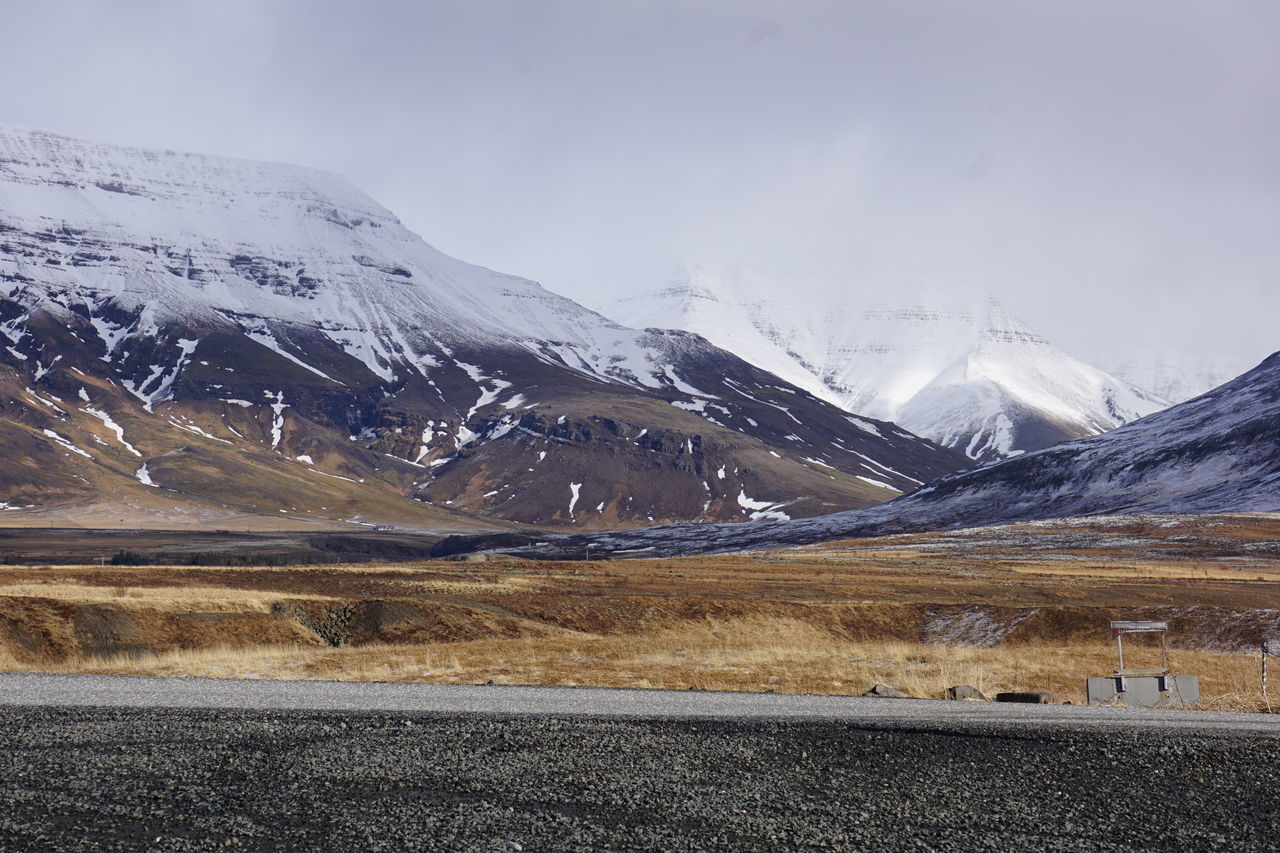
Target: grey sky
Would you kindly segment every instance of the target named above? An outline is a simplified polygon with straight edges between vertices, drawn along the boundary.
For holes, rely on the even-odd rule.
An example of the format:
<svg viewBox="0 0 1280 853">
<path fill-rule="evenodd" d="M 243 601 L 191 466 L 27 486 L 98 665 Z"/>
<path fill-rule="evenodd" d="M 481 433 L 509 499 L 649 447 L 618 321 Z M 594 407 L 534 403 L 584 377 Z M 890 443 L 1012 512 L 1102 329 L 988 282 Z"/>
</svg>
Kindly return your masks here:
<svg viewBox="0 0 1280 853">
<path fill-rule="evenodd" d="M 738 265 L 785 281 L 787 294 L 882 286 L 900 276 L 990 290 L 1062 347 L 1088 359 L 1138 347 L 1260 358 L 1280 346 L 1280 6 L 1269 0 L 869 2 L 610 2 L 323 2 L 77 2 L 0 0 L 0 119 L 107 141 L 303 163 L 344 173 L 439 248 L 464 259 L 533 278 L 582 301 L 658 285 L 684 260 Z"/>
</svg>

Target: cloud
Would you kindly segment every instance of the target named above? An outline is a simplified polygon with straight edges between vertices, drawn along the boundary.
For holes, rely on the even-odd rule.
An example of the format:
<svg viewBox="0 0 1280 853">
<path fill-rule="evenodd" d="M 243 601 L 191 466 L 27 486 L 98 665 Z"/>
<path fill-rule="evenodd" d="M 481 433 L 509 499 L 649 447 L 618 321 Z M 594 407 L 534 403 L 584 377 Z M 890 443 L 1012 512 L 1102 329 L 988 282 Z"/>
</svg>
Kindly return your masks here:
<svg viewBox="0 0 1280 853">
<path fill-rule="evenodd" d="M 459 257 L 535 278 L 584 302 L 655 286 L 678 264 L 693 258 L 756 269 L 793 294 L 891 287 L 896 275 L 992 291 L 1063 347 L 1087 357 L 1143 347 L 1259 357 L 1280 346 L 1271 321 L 1280 307 L 1280 112 L 1279 16 L 1270 2 L 912 2 L 522 2 L 434 3 L 238 2 L 34 3 L 5 12 L 12 39 L 0 59 L 6 86 L 0 97 L 2 119 L 117 142 L 298 162 L 345 173 L 431 242 Z"/>
</svg>

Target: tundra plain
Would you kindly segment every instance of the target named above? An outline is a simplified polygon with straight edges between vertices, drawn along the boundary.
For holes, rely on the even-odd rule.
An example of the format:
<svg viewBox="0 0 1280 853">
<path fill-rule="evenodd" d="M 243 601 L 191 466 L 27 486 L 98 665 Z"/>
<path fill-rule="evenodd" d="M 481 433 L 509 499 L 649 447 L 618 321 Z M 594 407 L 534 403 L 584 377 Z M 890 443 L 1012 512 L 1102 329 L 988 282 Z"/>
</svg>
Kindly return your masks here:
<svg viewBox="0 0 1280 853">
<path fill-rule="evenodd" d="M 845 541 L 776 550 L 672 559 L 558 562 L 522 561 L 489 554 L 485 560 L 279 566 L 184 566 L 14 565 L 0 567 L 0 670 L 221 677 L 563 685 L 788 692 L 857 695 L 877 683 L 891 684 L 910 696 L 939 698 L 949 685 L 971 684 L 989 695 L 1006 690 L 1045 690 L 1082 703 L 1084 678 L 1109 673 L 1116 665 L 1107 622 L 1123 618 L 1167 619 L 1173 671 L 1202 677 L 1202 708 L 1269 711 L 1271 704 L 1259 689 L 1258 643 L 1280 631 L 1280 516 L 1115 516 Z M 1150 643 L 1134 642 L 1131 660 L 1155 659 Z"/>
</svg>

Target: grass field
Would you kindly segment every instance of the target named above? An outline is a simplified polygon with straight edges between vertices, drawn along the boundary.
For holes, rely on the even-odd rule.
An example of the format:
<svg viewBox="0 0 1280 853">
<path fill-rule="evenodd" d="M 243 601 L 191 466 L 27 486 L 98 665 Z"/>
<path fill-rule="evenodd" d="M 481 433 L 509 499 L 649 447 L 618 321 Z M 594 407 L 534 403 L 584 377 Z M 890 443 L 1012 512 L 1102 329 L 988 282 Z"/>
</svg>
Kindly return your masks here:
<svg viewBox="0 0 1280 853">
<path fill-rule="evenodd" d="M 917 697 L 937 697 L 951 685 L 969 684 L 989 694 L 1005 690 L 1048 690 L 1081 703 L 1085 677 L 1110 673 L 1115 665 L 1107 622 L 1122 618 L 1169 619 L 1174 672 L 1201 675 L 1204 708 L 1266 710 L 1258 685 L 1257 642 L 1280 630 L 1280 520 L 1267 516 L 1098 520 L 883 538 L 727 556 L 600 563 L 456 562 L 280 568 L 117 567 L 0 567 L 0 669 L 267 678 L 318 678 L 459 683 L 541 684 L 857 694 L 884 682 Z M 1155 655 L 1135 642 L 1132 655 Z"/>
<path fill-rule="evenodd" d="M 968 684 L 991 696 L 1002 691 L 1046 690 L 1059 693 L 1064 701 L 1083 703 L 1083 677 L 1108 673 L 1116 665 L 1111 650 L 1096 644 L 1027 643 L 986 648 L 901 641 L 849 641 L 795 620 L 744 619 L 730 621 L 704 620 L 665 630 L 623 636 L 571 635 L 493 639 L 419 645 L 376 644 L 344 648 L 286 646 L 184 650 L 159 654 L 70 661 L 44 669 L 126 675 L 423 682 L 458 684 L 476 683 L 750 691 L 854 695 L 878 683 L 891 684 L 914 698 L 941 698 L 949 686 Z M 1259 659 L 1254 655 L 1176 651 L 1171 661 L 1178 672 L 1203 673 L 1203 708 L 1221 710 L 1267 710 L 1259 685 Z"/>
</svg>

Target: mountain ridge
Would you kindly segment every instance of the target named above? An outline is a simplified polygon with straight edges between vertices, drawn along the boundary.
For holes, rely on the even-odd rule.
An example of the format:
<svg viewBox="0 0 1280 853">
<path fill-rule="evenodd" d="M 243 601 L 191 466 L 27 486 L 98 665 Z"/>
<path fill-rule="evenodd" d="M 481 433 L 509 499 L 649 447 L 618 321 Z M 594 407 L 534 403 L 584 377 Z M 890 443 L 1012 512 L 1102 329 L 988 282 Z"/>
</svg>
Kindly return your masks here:
<svg viewBox="0 0 1280 853">
<path fill-rule="evenodd" d="M 588 543 L 596 554 L 674 555 L 783 546 L 847 538 L 963 528 L 1063 518 L 1133 514 L 1280 512 L 1280 351 L 1241 376 L 1201 396 L 1100 435 L 1079 439 L 986 466 L 945 476 L 908 495 L 878 506 L 821 517 L 735 529 L 719 525 L 701 525 L 696 530 L 678 526 L 550 541 L 540 547 L 526 543 L 511 550 L 525 556 L 574 555 Z"/>
<path fill-rule="evenodd" d="M 156 488 L 185 500 L 233 503 L 245 495 L 234 478 L 279 482 L 255 504 L 261 512 L 292 512 L 291 492 L 307 492 L 306 512 L 332 514 L 373 490 L 401 502 L 391 515 L 557 525 L 623 525 L 668 520 L 792 517 L 878 502 L 966 464 L 963 459 L 891 424 L 855 418 L 685 331 L 630 330 L 531 281 L 467 264 L 437 251 L 347 180 L 309 168 L 126 148 L 0 126 L 0 372 L 5 373 L 7 444 L 25 460 L 0 477 L 0 502 L 27 507 L 123 492 L 154 500 Z"/>
</svg>

